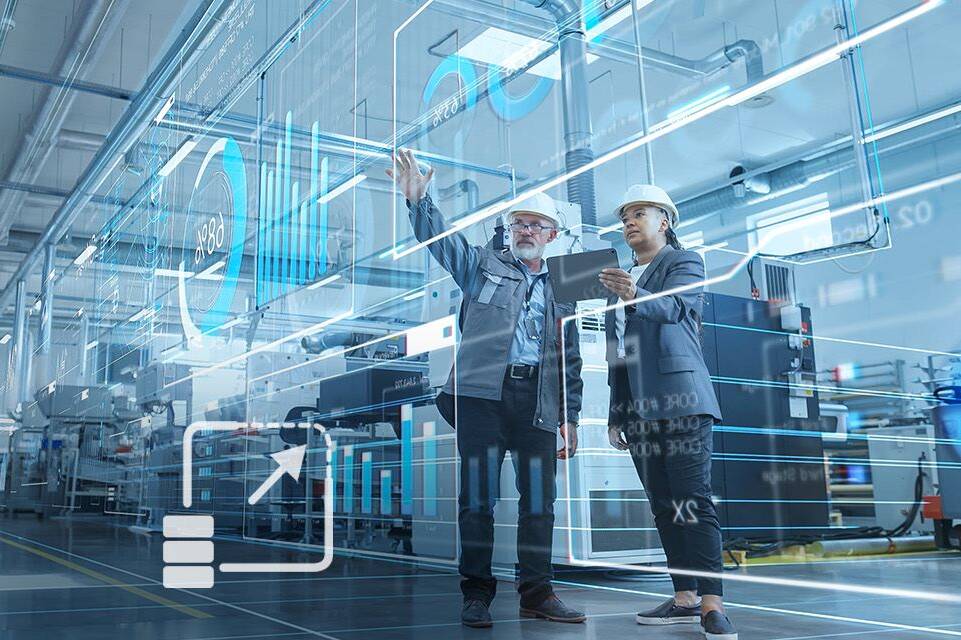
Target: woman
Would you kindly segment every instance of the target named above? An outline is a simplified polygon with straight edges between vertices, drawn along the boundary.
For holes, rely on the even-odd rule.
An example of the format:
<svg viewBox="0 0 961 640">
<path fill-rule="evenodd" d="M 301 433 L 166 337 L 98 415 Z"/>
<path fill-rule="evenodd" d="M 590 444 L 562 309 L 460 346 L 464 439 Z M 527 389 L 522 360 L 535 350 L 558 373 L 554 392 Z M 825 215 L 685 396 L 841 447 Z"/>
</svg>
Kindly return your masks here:
<svg viewBox="0 0 961 640">
<path fill-rule="evenodd" d="M 608 434 L 613 447 L 629 451 L 647 494 L 675 588 L 675 596 L 660 606 L 637 615 L 638 624 L 653 625 L 701 622 L 707 639 L 737 640 L 736 630 L 724 613 L 720 575 L 722 571 L 720 526 L 711 494 L 710 473 L 713 423 L 722 417 L 702 354 L 700 342 L 701 301 L 700 286 L 704 279 L 704 264 L 699 254 L 682 249 L 674 232 L 679 212 L 667 193 L 654 185 L 633 185 L 616 211 L 622 222 L 624 239 L 634 252 L 635 261 L 630 273 L 619 269 L 604 269 L 599 280 L 614 294 L 608 303 L 639 301 L 608 312 L 606 318 L 611 405 Z"/>
</svg>

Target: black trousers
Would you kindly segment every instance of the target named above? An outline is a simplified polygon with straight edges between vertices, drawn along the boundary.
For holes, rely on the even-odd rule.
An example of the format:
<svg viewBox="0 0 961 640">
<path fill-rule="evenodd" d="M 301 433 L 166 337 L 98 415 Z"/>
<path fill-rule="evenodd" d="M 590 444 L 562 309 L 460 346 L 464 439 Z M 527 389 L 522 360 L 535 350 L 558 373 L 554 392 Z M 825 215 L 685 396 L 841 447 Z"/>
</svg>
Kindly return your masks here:
<svg viewBox="0 0 961 640">
<path fill-rule="evenodd" d="M 506 451 L 510 451 L 515 470 L 517 489 L 520 495 L 517 528 L 517 548 L 521 607 L 537 606 L 553 592 L 550 583 L 553 576 L 551 553 L 554 518 L 556 459 L 557 447 L 555 433 L 533 427 L 537 398 L 537 376 L 523 379 L 505 378 L 501 401 L 462 397 L 457 399 L 457 442 L 460 459 L 459 526 L 461 542 L 460 572 L 462 576 L 461 587 L 465 599 L 476 599 L 489 604 L 496 593 L 496 582 L 491 569 L 494 535 L 493 509 L 499 497 L 500 472 Z"/>
<path fill-rule="evenodd" d="M 637 415 L 634 403 L 627 397 L 619 401 L 623 411 L 623 429 L 637 472 L 648 496 L 669 569 L 689 570 L 719 574 L 723 571 L 721 532 L 716 508 L 711 498 L 711 456 L 713 448 L 713 417 L 697 415 L 665 420 L 644 420 Z M 700 595 L 722 595 L 722 579 L 671 574 L 675 591 L 696 591 Z M 620 368 L 617 373 L 619 389 L 629 389 L 626 369 Z"/>
</svg>

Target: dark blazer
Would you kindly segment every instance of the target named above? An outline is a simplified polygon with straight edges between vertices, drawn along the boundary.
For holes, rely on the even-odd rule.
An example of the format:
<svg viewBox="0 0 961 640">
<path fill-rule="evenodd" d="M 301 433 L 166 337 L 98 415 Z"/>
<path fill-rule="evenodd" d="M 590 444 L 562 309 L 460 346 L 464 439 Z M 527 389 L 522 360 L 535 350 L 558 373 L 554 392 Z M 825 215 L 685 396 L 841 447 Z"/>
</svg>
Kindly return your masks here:
<svg viewBox="0 0 961 640">
<path fill-rule="evenodd" d="M 703 414 L 722 419 L 718 403 L 702 353 L 700 334 L 702 295 L 700 286 L 682 292 L 665 295 L 627 307 L 624 339 L 625 359 L 619 363 L 615 327 L 615 313 L 612 309 L 605 314 L 611 407 L 609 426 L 624 426 L 624 402 L 632 403 L 638 415 L 647 421 Z M 704 262 L 698 253 L 665 246 L 648 266 L 638 283 L 638 298 L 703 281 L 705 277 Z M 617 298 L 610 297 L 607 304 L 616 304 Z M 616 370 L 626 366 L 626 376 Z"/>
</svg>

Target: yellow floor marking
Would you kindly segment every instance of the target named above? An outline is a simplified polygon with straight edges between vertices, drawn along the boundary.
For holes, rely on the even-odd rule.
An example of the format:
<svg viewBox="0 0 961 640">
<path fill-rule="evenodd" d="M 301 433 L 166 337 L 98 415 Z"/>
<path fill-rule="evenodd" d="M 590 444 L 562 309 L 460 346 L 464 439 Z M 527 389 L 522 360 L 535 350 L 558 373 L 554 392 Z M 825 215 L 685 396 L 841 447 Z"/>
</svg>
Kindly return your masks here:
<svg viewBox="0 0 961 640">
<path fill-rule="evenodd" d="M 154 602 L 168 607 L 196 618 L 204 619 L 214 617 L 209 614 L 187 606 L 179 604 L 171 600 L 136 587 L 128 585 L 121 581 L 73 562 L 32 547 L 0 537 L 1 541 L 11 546 L 28 552 L 98 580 L 121 588 L 128 592 Z"/>
</svg>

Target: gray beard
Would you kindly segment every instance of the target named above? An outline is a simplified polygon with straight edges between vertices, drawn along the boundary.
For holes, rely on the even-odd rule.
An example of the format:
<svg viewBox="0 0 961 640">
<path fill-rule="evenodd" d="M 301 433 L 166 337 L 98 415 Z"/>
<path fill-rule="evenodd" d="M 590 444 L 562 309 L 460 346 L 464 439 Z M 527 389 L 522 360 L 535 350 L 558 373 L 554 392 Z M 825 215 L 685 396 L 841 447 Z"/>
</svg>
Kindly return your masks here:
<svg viewBox="0 0 961 640">
<path fill-rule="evenodd" d="M 547 246 L 528 245 L 518 246 L 512 243 L 511 250 L 515 257 L 521 260 L 533 260 L 540 259 L 543 255 Z"/>
</svg>

